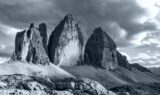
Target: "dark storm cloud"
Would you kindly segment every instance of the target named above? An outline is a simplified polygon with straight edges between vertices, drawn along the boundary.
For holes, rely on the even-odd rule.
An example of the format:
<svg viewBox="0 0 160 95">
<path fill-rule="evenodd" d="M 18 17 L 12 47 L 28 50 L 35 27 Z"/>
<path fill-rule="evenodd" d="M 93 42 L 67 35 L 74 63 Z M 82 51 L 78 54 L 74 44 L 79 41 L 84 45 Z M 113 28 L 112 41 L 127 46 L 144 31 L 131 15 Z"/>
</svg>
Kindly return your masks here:
<svg viewBox="0 0 160 95">
<path fill-rule="evenodd" d="M 153 23 L 147 22 L 143 24 L 140 24 L 136 19 L 146 14 L 146 10 L 143 10 L 145 9 L 139 7 L 135 1 L 135 0 L 95 0 L 56 0 L 56 3 L 60 10 L 64 11 L 66 13 L 70 12 L 79 17 L 84 21 L 85 27 L 90 27 L 86 30 L 89 34 L 93 29 L 94 28 L 98 26 L 102 26 L 106 31 L 106 32 L 112 36 L 116 35 L 116 33 L 120 31 L 118 30 L 111 29 L 111 26 L 109 26 L 112 22 L 117 23 L 118 26 L 123 29 L 128 33 L 127 36 L 128 37 L 129 37 L 137 33 L 138 32 L 146 30 L 151 30 L 156 28 L 156 27 Z"/>
<path fill-rule="evenodd" d="M 155 28 L 155 25 L 151 23 L 139 24 L 141 23 L 136 22 L 136 18 L 141 17 L 139 16 L 145 15 L 145 11 L 144 9 L 139 7 L 134 0 L 82 0 L 33 0 L 24 0 L 26 1 L 16 0 L 13 1 L 9 0 L 3 0 L 1 1 L 0 2 L 0 21 L 7 24 L 10 24 L 18 28 L 22 28 L 27 27 L 29 23 L 34 22 L 36 23 L 45 22 L 47 23 L 50 29 L 50 31 L 54 29 L 55 26 L 63 16 L 69 13 L 72 13 L 79 21 L 81 25 L 81 27 L 85 34 L 91 34 L 91 33 L 95 27 L 102 26 L 104 30 L 106 30 L 107 33 L 113 37 L 117 34 L 120 34 L 118 30 L 114 30 L 110 25 L 112 22 L 116 23 L 119 27 L 123 29 L 127 32 L 127 36 L 125 37 L 130 37 L 136 33 L 144 30 L 153 29 Z"/>
<path fill-rule="evenodd" d="M 7 58 L 11 57 L 11 53 L 1 52 L 0 53 L 0 57 L 4 57 Z"/>
<path fill-rule="evenodd" d="M 34 22 L 36 23 L 40 21 L 44 21 L 46 20 L 47 22 L 47 19 L 50 20 L 50 13 L 51 13 L 53 12 L 47 10 L 50 9 L 50 4 L 52 9 L 52 4 L 51 4 L 47 2 L 42 2 L 35 0 L 37 1 L 24 0 L 26 1 L 18 0 L 13 0 L 15 1 L 7 0 L 2 0 L 0 4 L 0 19 L 1 17 L 0 21 L 3 23 L 7 24 L 12 25 L 19 28 L 19 27 L 23 28 L 27 26 L 29 23 Z M 54 14 L 53 17 L 54 19 Z"/>
</svg>

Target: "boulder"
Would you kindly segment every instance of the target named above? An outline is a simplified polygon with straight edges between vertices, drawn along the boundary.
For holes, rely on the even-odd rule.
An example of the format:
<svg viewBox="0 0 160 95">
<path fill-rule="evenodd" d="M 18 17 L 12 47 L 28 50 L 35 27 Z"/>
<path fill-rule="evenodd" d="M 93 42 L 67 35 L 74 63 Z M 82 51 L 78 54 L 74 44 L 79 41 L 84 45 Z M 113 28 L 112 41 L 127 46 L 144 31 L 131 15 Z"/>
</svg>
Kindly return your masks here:
<svg viewBox="0 0 160 95">
<path fill-rule="evenodd" d="M 79 79 L 75 78 L 56 79 L 48 78 L 43 78 L 31 76 L 27 76 L 19 74 L 15 74 L 17 75 L 8 75 L 0 76 L 0 93 L 3 95 L 117 95 L 113 92 L 108 90 L 103 86 L 99 83 L 95 81 L 89 79 L 83 78 Z"/>
</svg>

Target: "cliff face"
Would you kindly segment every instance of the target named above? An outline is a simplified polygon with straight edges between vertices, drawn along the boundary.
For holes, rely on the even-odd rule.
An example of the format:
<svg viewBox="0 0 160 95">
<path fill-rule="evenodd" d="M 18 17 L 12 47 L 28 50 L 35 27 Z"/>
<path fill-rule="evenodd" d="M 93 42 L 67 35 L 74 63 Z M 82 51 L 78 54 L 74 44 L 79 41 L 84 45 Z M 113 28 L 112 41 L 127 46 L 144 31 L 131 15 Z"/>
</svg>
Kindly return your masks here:
<svg viewBox="0 0 160 95">
<path fill-rule="evenodd" d="M 129 70 L 131 70 L 131 67 L 128 61 L 126 56 L 122 55 L 121 53 L 117 51 L 117 57 L 118 65 L 125 68 Z"/>
<path fill-rule="evenodd" d="M 40 36 L 41 34 L 44 50 L 45 48 L 46 53 L 48 53 L 47 43 L 48 39 L 47 34 L 47 27 L 45 23 L 41 23 L 39 26 Z"/>
<path fill-rule="evenodd" d="M 46 51 L 44 47 L 43 47 L 44 45 L 42 40 L 44 37 L 39 34 L 41 34 L 39 30 L 36 28 L 35 28 L 33 24 L 31 24 L 29 29 L 26 32 L 26 30 L 22 32 L 18 32 L 15 39 L 15 49 L 14 54 L 13 54 L 11 59 L 14 60 L 23 61 L 35 64 L 43 64 L 41 65 L 49 64 L 49 59 L 46 53 Z"/>
<path fill-rule="evenodd" d="M 79 27 L 77 23 L 74 19 L 72 15 L 68 15 L 64 17 L 64 18 L 60 23 L 55 29 L 52 33 L 49 39 L 48 48 L 48 54 L 51 62 L 59 66 L 72 66 L 77 65 L 81 62 L 83 43 L 83 39 L 82 34 Z"/>
<path fill-rule="evenodd" d="M 108 70 L 113 69 L 115 69 L 118 65 L 117 60 L 117 56 L 116 45 L 114 41 L 100 28 L 96 28 L 91 36 L 88 40 L 86 44 L 85 50 L 85 54 L 84 58 L 85 64 L 91 65 L 97 67 L 103 68 Z"/>
</svg>

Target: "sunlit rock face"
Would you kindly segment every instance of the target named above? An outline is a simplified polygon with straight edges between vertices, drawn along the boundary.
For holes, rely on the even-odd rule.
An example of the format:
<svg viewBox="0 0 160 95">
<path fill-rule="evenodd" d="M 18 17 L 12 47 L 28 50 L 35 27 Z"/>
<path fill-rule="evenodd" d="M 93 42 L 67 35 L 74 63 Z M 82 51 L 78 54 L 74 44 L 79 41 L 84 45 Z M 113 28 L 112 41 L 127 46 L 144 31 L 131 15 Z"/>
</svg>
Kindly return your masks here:
<svg viewBox="0 0 160 95">
<path fill-rule="evenodd" d="M 65 16 L 63 20 L 60 23 L 55 29 L 52 33 L 49 39 L 48 50 L 48 54 L 51 62 L 59 66 L 71 66 L 78 65 L 81 61 L 83 42 L 82 34 L 79 27 L 77 23 L 74 19 L 72 15 L 68 14 L 70 15 Z"/>
<path fill-rule="evenodd" d="M 117 57 L 118 65 L 125 68 L 129 70 L 131 70 L 131 67 L 128 61 L 126 56 L 122 55 L 121 53 L 117 51 Z"/>
<path fill-rule="evenodd" d="M 35 25 L 31 24 L 29 29 L 26 32 L 26 30 L 22 32 L 18 32 L 16 35 L 15 42 L 15 49 L 14 54 L 13 54 L 11 59 L 13 60 L 22 61 L 23 61 L 35 64 L 41 64 L 46 65 L 44 64 L 49 64 L 49 59 L 43 46 L 43 42 L 42 41 L 43 37 L 40 35 L 40 31 L 35 27 L 33 26 Z"/>
<path fill-rule="evenodd" d="M 100 28 L 96 28 L 91 36 L 88 40 L 85 47 L 85 53 L 84 60 L 85 64 L 91 65 L 96 67 L 105 68 L 103 69 L 111 70 L 116 69 L 116 68 L 118 65 L 117 60 L 117 56 L 116 45 L 114 41 L 99 27 Z"/>
</svg>

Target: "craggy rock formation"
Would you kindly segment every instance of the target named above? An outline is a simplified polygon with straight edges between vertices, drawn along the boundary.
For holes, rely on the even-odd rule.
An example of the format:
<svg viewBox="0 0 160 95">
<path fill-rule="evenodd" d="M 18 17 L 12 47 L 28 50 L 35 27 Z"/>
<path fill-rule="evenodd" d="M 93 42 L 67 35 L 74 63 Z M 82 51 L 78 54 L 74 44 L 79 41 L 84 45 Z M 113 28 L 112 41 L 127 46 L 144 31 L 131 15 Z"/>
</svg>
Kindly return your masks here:
<svg viewBox="0 0 160 95">
<path fill-rule="evenodd" d="M 83 39 L 82 34 L 79 27 L 77 23 L 74 19 L 72 15 L 68 14 L 70 15 L 65 16 L 63 20 L 60 23 L 55 29 L 52 33 L 49 39 L 48 48 L 48 54 L 51 62 L 59 66 L 73 66 L 79 64 L 81 62 L 83 43 Z"/>
<path fill-rule="evenodd" d="M 47 34 L 47 27 L 45 23 L 41 23 L 39 26 L 40 35 L 41 35 L 44 49 L 46 50 L 46 54 L 48 52 L 47 43 L 48 39 Z"/>
<path fill-rule="evenodd" d="M 35 64 L 43 64 L 41 65 L 49 64 L 49 59 L 47 55 L 43 46 L 44 45 L 42 39 L 43 38 L 40 34 L 40 31 L 35 27 L 34 26 L 33 22 L 30 26 L 30 27 L 27 31 L 25 30 L 22 32 L 18 32 L 15 39 L 15 49 L 14 54 L 13 54 L 11 59 L 17 61 L 15 60 L 19 61 L 23 61 Z M 41 31 L 41 28 L 40 29 Z"/>
<path fill-rule="evenodd" d="M 100 28 L 96 28 L 91 36 L 88 40 L 86 44 L 85 50 L 85 54 L 84 59 L 85 64 L 91 65 L 97 67 L 103 68 L 108 70 L 112 69 L 110 70 L 116 69 L 116 68 L 118 65 L 117 60 L 117 56 L 116 45 L 114 41 L 99 27 Z"/>
<path fill-rule="evenodd" d="M 20 75 L 16 74 L 17 75 L 12 75 L 0 76 L 0 93 L 3 95 L 116 95 L 116 94 L 110 91 L 105 89 L 102 85 L 95 81 L 88 79 L 75 79 L 71 78 L 65 79 L 56 79 L 58 80 L 46 78 L 32 77 L 28 77 L 24 75 Z"/>
<path fill-rule="evenodd" d="M 118 65 L 125 68 L 129 70 L 131 70 L 131 67 L 128 61 L 126 56 L 122 55 L 121 53 L 117 51 L 117 57 Z"/>
</svg>

